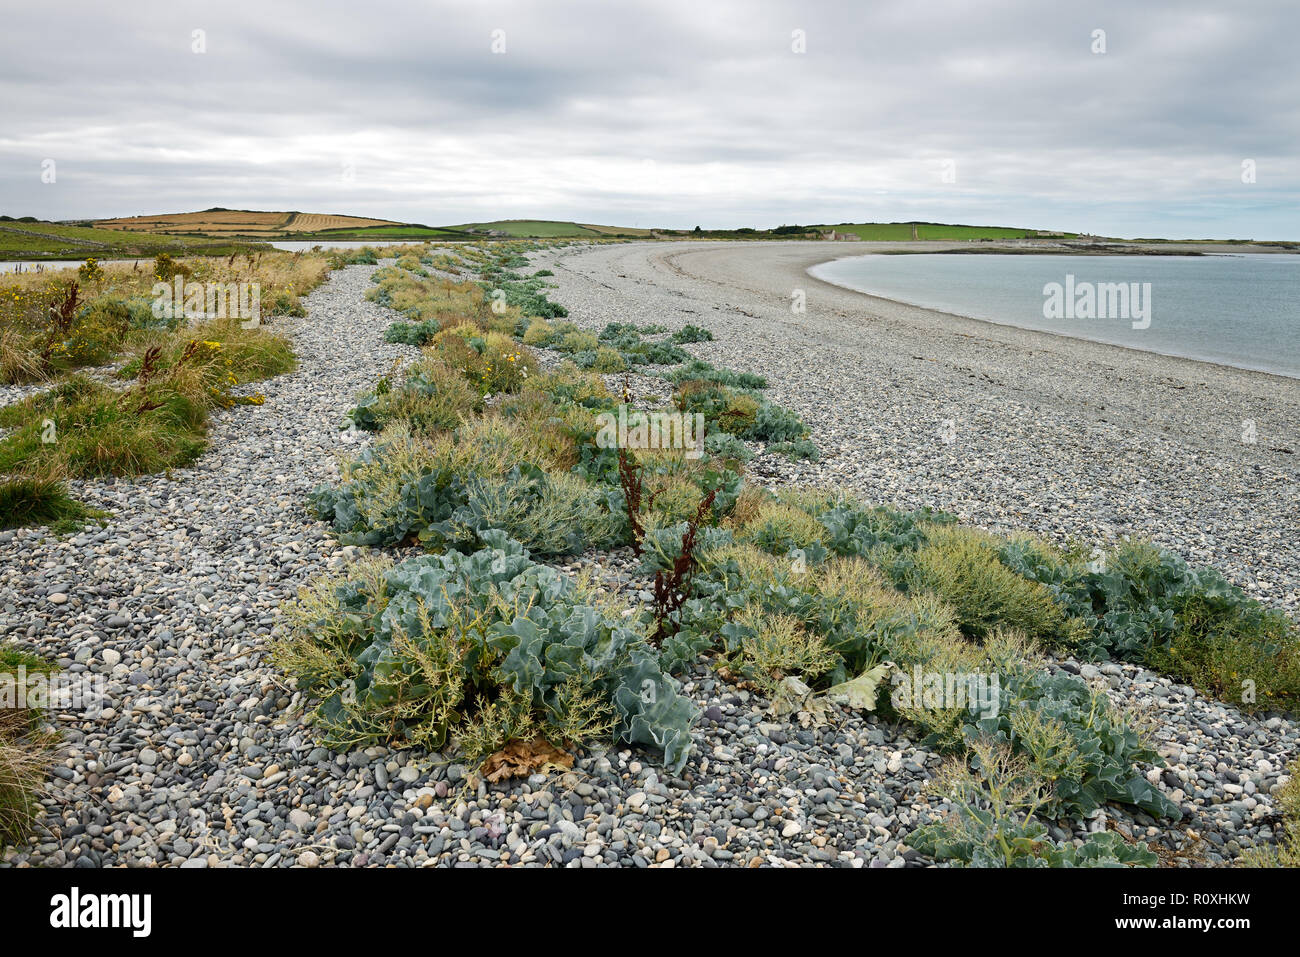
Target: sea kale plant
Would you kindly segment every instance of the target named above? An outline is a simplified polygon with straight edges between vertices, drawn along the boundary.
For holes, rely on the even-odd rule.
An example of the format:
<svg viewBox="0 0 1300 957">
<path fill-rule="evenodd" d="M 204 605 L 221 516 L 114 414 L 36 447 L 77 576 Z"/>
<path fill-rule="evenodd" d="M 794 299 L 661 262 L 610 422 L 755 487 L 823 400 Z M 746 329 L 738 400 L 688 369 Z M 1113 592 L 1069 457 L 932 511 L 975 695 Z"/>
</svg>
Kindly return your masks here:
<svg viewBox="0 0 1300 957">
<path fill-rule="evenodd" d="M 946 816 L 913 832 L 907 840 L 912 847 L 942 862 L 965 866 L 1006 868 L 1155 866 L 1159 860 L 1145 845 L 1127 842 L 1116 832 L 1089 833 L 1080 845 L 1056 842 L 1036 815 L 1052 801 L 1053 787 L 1025 760 L 1005 745 L 977 738 L 971 744 L 971 760 L 951 760 L 932 787 L 953 805 Z"/>
<path fill-rule="evenodd" d="M 686 761 L 696 709 L 659 666 L 657 656 L 635 624 L 576 588 L 572 579 L 533 561 L 524 549 L 498 530 L 483 533 L 484 548 L 467 555 L 453 550 L 392 565 L 384 562 L 356 566 L 342 577 L 319 580 L 287 607 L 292 633 L 276 647 L 276 658 L 319 702 L 311 716 L 328 744 L 341 749 L 382 743 L 436 750 L 456 743 L 473 759 L 483 759 L 512 740 L 542 737 L 553 744 L 580 744 L 611 738 L 662 750 L 665 766 L 678 771 Z"/>
<path fill-rule="evenodd" d="M 1263 606 L 1213 568 L 1189 566 L 1178 554 L 1144 543 L 1126 542 L 1087 561 L 1077 556 L 1067 556 L 1039 544 L 1015 540 L 1001 549 L 1000 560 L 1024 579 L 1044 584 L 1064 611 L 1087 626 L 1076 644 L 1080 656 L 1134 661 L 1172 675 L 1247 710 L 1264 709 L 1295 711 L 1300 705 L 1300 631 L 1284 613 Z"/>
</svg>

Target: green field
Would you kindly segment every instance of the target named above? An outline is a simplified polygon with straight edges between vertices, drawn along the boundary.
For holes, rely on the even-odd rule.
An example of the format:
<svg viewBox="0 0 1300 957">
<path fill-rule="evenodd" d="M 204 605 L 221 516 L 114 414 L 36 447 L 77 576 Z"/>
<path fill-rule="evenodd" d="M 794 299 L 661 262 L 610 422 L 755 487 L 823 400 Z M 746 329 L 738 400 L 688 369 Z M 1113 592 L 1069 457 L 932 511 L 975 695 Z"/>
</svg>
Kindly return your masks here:
<svg viewBox="0 0 1300 957">
<path fill-rule="evenodd" d="M 54 259 L 148 257 L 163 251 L 196 254 L 218 254 L 272 240 L 268 237 L 244 238 L 230 232 L 162 234 L 42 222 L 26 222 L 0 219 L 0 257 L 12 259 Z M 489 231 L 516 239 L 572 239 L 649 238 L 655 233 L 650 229 L 544 220 L 510 219 L 439 227 L 394 223 L 370 226 L 346 226 L 309 232 L 289 233 L 274 238 L 297 241 L 388 241 L 443 242 L 485 239 Z M 786 232 L 746 227 L 706 230 L 666 229 L 658 231 L 664 237 L 761 240 L 813 238 L 832 229 L 867 241 L 904 242 L 912 240 L 968 241 L 1058 237 L 1076 239 L 1077 233 L 1062 234 L 1024 228 L 930 223 L 897 222 L 893 223 L 845 223 L 788 227 Z"/>
<path fill-rule="evenodd" d="M 492 222 L 464 224 L 447 228 L 469 232 L 484 232 L 491 230 L 504 233 L 513 238 L 594 238 L 624 236 L 650 236 L 651 230 L 638 228 L 594 225 L 582 225 L 574 222 L 522 220 L 505 220 Z"/>
<path fill-rule="evenodd" d="M 409 239 L 415 241 L 462 240 L 472 237 L 454 227 L 432 227 L 413 225 L 392 225 L 319 231 L 314 233 L 297 233 L 285 235 L 282 239 L 295 241 L 326 240 L 396 240 Z"/>
<path fill-rule="evenodd" d="M 490 230 L 501 232 L 516 238 L 596 238 L 601 234 L 571 222 L 519 220 L 507 220 L 490 222 L 466 224 L 449 228 L 469 232 L 486 232 Z"/>
<path fill-rule="evenodd" d="M 182 236 L 163 236 L 147 233 L 134 233 L 46 222 L 11 221 L 0 221 L 0 258 L 25 260 L 98 258 L 103 259 L 153 256 L 160 252 L 183 253 L 225 254 L 239 245 L 200 237 Z"/>
<path fill-rule="evenodd" d="M 88 226 L 65 225 L 53 223 L 19 224 L 10 224 L 0 223 L 0 225 L 18 225 L 24 229 L 31 229 L 69 240 L 108 245 L 113 246 L 120 245 L 123 241 L 122 231 L 96 228 Z M 136 235 L 150 240 L 171 241 L 181 244 L 198 244 L 208 241 L 200 237 L 176 236 L 161 237 L 156 234 L 145 233 Z"/>
</svg>

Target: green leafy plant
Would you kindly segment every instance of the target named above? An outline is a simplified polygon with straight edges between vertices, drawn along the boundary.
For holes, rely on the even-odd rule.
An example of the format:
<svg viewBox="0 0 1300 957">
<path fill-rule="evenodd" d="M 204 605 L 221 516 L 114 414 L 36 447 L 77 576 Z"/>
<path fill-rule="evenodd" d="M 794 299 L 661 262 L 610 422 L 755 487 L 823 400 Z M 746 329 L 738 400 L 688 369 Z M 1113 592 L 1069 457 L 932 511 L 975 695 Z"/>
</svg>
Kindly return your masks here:
<svg viewBox="0 0 1300 957">
<path fill-rule="evenodd" d="M 969 758 L 950 760 L 934 787 L 954 805 L 947 817 L 913 831 L 906 843 L 932 858 L 964 866 L 1008 868 L 1039 867 L 1156 867 L 1159 858 L 1144 845 L 1127 843 L 1115 832 L 1090 833 L 1080 844 L 1055 842 L 1036 815 L 1051 799 L 1052 789 L 1023 758 L 1006 746 L 984 741 L 974 741 Z"/>
<path fill-rule="evenodd" d="M 403 321 L 397 321 L 391 324 L 385 332 L 384 337 L 386 342 L 418 346 L 423 346 L 433 339 L 440 330 L 440 323 L 435 319 L 428 319 L 415 323 L 410 323 Z"/>
<path fill-rule="evenodd" d="M 570 580 L 548 566 L 536 564 L 522 547 L 499 531 L 488 531 L 483 549 L 467 556 L 456 552 L 412 559 L 391 568 L 374 567 L 344 579 L 319 583 L 286 608 L 293 633 L 276 647 L 276 660 L 321 701 L 310 717 L 330 747 L 352 747 L 381 742 L 402 747 L 440 748 L 455 741 L 458 732 L 494 706 L 507 708 L 513 719 L 499 712 L 490 719 L 496 725 L 521 731 L 536 728 L 562 742 L 580 735 L 590 719 L 574 705 L 597 698 L 609 710 L 616 739 L 662 749 L 666 766 L 677 771 L 687 760 L 695 709 L 660 668 L 654 651 L 630 624 L 586 602 Z M 473 739 L 494 747 L 503 734 L 483 735 L 479 728 Z"/>
<path fill-rule="evenodd" d="M 701 327 L 692 324 L 688 324 L 672 334 L 671 338 L 673 342 L 680 344 L 707 341 L 711 341 L 715 338 L 710 331 Z"/>
<path fill-rule="evenodd" d="M 1085 634 L 1076 641 L 1078 653 L 1091 657 L 1110 657 L 1139 662 L 1168 673 L 1246 709 L 1271 708 L 1294 710 L 1300 703 L 1300 632 L 1282 612 L 1263 606 L 1213 568 L 1194 568 L 1173 552 L 1131 541 L 1088 562 L 1064 556 L 1028 541 L 1009 542 L 1000 552 L 1001 560 L 1016 573 L 1047 588 L 1065 612 L 1087 625 Z"/>
</svg>

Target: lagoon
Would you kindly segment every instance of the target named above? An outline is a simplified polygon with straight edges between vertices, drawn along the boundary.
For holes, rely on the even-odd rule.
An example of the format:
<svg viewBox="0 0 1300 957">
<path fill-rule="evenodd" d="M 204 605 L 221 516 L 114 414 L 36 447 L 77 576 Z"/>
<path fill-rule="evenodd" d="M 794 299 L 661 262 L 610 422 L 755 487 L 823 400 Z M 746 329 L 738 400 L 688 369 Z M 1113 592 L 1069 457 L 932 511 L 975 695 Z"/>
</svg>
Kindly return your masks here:
<svg viewBox="0 0 1300 957">
<path fill-rule="evenodd" d="M 1273 254 L 1239 254 L 1192 256 L 1117 255 L 1111 256 L 963 254 L 875 255 L 841 259 L 815 266 L 808 272 L 816 278 L 870 295 L 968 317 L 1156 352 L 1300 378 L 1300 256 Z M 1146 316 L 1104 314 L 1105 295 L 1094 296 L 1094 309 L 1058 309 L 1060 291 L 1115 289 L 1118 285 L 1143 291 Z"/>
</svg>

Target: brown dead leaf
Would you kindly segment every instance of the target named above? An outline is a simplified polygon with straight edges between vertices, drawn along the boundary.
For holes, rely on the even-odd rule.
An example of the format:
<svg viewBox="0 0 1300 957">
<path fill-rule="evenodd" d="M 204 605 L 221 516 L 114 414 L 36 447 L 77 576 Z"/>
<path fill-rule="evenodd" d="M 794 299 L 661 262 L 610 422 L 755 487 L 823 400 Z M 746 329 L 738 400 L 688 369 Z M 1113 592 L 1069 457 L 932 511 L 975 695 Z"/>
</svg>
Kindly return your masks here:
<svg viewBox="0 0 1300 957">
<path fill-rule="evenodd" d="M 504 748 L 488 757 L 482 767 L 482 772 L 487 781 L 494 783 L 511 778 L 526 777 L 534 773 L 571 769 L 574 762 L 573 755 L 557 748 L 544 738 L 539 736 L 527 741 L 517 740 L 509 742 Z"/>
</svg>

